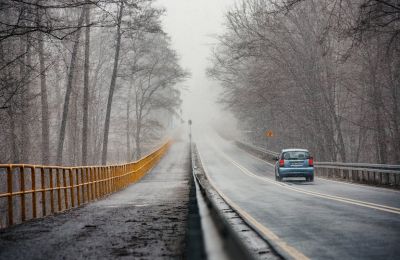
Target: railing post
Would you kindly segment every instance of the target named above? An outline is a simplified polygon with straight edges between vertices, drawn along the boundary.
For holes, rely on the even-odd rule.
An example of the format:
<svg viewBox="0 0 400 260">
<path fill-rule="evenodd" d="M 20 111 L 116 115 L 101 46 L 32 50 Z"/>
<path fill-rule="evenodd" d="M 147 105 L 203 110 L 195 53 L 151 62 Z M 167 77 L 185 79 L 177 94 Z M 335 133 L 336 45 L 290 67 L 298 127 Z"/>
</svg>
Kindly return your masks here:
<svg viewBox="0 0 400 260">
<path fill-rule="evenodd" d="M 61 211 L 62 210 L 61 197 L 61 187 L 60 174 L 60 170 L 58 167 L 56 170 L 56 180 L 58 199 L 58 211 Z"/>
<path fill-rule="evenodd" d="M 75 196 L 74 187 L 75 189 L 74 182 L 73 173 L 74 169 L 72 168 L 70 168 L 69 171 L 69 181 L 70 185 L 71 201 L 71 207 L 75 207 Z"/>
<path fill-rule="evenodd" d="M 97 197 L 98 199 L 100 193 L 99 176 L 98 167 L 96 167 L 94 168 L 95 178 L 95 187 L 96 193 L 95 191 L 96 195 L 95 194 L 97 200 Z"/>
<path fill-rule="evenodd" d="M 105 183 L 104 168 L 105 167 L 101 166 L 97 169 L 99 170 L 100 186 L 100 195 L 102 198 L 105 194 Z"/>
<path fill-rule="evenodd" d="M 108 193 L 112 193 L 112 177 L 111 168 L 109 167 L 107 167 L 108 184 Z"/>
<path fill-rule="evenodd" d="M 62 172 L 63 180 L 64 188 L 63 186 L 64 191 L 64 195 L 65 209 L 68 209 L 69 208 L 69 204 L 68 202 L 69 198 L 68 197 L 68 193 L 66 173 L 67 169 L 63 169 Z"/>
<path fill-rule="evenodd" d="M 93 195 L 94 199 L 97 199 L 97 190 L 98 192 L 97 185 L 96 169 L 94 166 L 92 169 L 92 173 L 93 189 Z"/>
<path fill-rule="evenodd" d="M 77 205 L 80 206 L 81 204 L 80 190 L 79 173 L 80 172 L 82 171 L 82 168 L 77 168 L 75 172 L 76 185 L 77 201 Z"/>
<path fill-rule="evenodd" d="M 108 191 L 108 171 L 107 167 L 103 166 L 102 168 L 104 177 L 104 192 L 106 196 L 109 192 Z"/>
<path fill-rule="evenodd" d="M 82 201 L 84 204 L 87 200 L 87 194 L 86 179 L 85 177 L 87 172 L 87 168 L 85 167 L 86 168 L 82 168 L 81 173 L 81 181 L 82 187 L 81 185 L 82 195 Z"/>
<path fill-rule="evenodd" d="M 13 225 L 14 222 L 13 217 L 13 181 L 12 170 L 12 166 L 8 166 L 7 169 L 7 183 L 8 201 L 8 222 L 9 226 Z"/>
<path fill-rule="evenodd" d="M 89 194 L 90 192 L 89 201 L 95 200 L 94 199 L 94 194 L 93 179 L 93 169 L 91 166 L 89 169 L 89 177 L 88 175 L 90 191 Z"/>
<path fill-rule="evenodd" d="M 53 176 L 53 169 L 51 168 L 49 168 L 49 172 L 50 176 L 49 180 L 50 194 L 50 199 L 51 213 L 54 213 L 55 209 L 54 208 L 54 193 Z"/>
<path fill-rule="evenodd" d="M 86 180 L 87 186 L 86 184 L 87 191 L 86 189 L 87 195 L 87 199 L 86 203 L 87 202 L 91 201 L 91 192 L 92 188 L 90 183 L 91 181 L 91 169 L 92 168 L 88 167 L 86 173 Z"/>
<path fill-rule="evenodd" d="M 42 197 L 42 215 L 45 216 L 46 216 L 46 200 L 45 183 L 45 178 L 44 167 L 42 167 L 40 168 L 41 172 L 41 185 L 42 193 L 41 191 Z"/>
<path fill-rule="evenodd" d="M 26 219 L 25 196 L 25 173 L 24 166 L 22 166 L 18 169 L 20 169 L 20 182 L 21 200 L 21 219 L 23 223 Z"/>
<path fill-rule="evenodd" d="M 36 171 L 35 167 L 31 167 L 31 184 L 33 192 L 32 195 L 32 217 L 35 219 L 37 217 L 36 204 Z"/>
</svg>

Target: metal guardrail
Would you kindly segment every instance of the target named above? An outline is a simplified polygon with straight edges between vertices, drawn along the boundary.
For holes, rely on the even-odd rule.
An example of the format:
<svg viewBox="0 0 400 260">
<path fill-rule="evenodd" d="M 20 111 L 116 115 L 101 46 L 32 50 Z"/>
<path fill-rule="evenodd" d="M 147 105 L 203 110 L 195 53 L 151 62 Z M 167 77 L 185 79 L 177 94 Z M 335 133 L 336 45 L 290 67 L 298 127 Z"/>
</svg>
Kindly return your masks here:
<svg viewBox="0 0 400 260">
<path fill-rule="evenodd" d="M 23 222 L 27 220 L 42 217 L 76 207 L 122 189 L 139 180 L 154 166 L 167 150 L 171 143 L 167 142 L 159 148 L 148 155 L 137 161 L 125 164 L 98 166 L 68 167 L 20 164 L 0 164 L 0 228 Z"/>
<path fill-rule="evenodd" d="M 400 187 L 400 165 L 375 164 L 361 163 L 326 162 L 314 162 L 315 174 L 318 176 L 328 178 L 337 179 L 360 183 L 375 185 L 387 185 L 395 187 Z M 280 154 L 279 153 L 261 148 L 250 144 L 235 140 L 236 145 L 259 156 L 261 158 L 271 161 Z"/>
<path fill-rule="evenodd" d="M 220 253 L 216 250 L 211 250 L 211 255 L 209 255 L 205 258 L 214 259 L 223 258 L 234 259 L 253 260 L 255 258 L 229 223 L 223 213 L 218 207 L 211 195 L 209 188 L 206 187 L 204 182 L 206 178 L 203 172 L 203 167 L 200 159 L 198 156 L 196 144 L 192 144 L 190 150 L 191 154 L 191 158 L 192 172 L 194 180 L 198 186 L 200 192 L 207 206 L 208 212 L 204 215 L 209 215 L 214 223 L 218 229 L 216 234 L 220 236 L 219 238 L 222 242 L 223 249 L 221 251 L 226 253 L 225 257 L 221 257 Z M 204 179 L 200 178 L 201 175 Z"/>
</svg>

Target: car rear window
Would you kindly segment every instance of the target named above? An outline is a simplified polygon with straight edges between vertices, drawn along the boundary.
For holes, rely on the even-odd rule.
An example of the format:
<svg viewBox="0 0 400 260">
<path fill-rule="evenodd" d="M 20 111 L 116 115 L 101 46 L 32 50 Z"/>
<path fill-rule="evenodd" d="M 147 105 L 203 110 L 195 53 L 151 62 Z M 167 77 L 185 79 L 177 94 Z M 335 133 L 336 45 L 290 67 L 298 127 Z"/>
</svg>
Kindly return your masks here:
<svg viewBox="0 0 400 260">
<path fill-rule="evenodd" d="M 310 157 L 310 156 L 309 152 L 303 151 L 288 151 L 290 152 L 285 152 L 282 154 L 282 158 L 286 160 L 300 160 L 309 159 Z"/>
</svg>

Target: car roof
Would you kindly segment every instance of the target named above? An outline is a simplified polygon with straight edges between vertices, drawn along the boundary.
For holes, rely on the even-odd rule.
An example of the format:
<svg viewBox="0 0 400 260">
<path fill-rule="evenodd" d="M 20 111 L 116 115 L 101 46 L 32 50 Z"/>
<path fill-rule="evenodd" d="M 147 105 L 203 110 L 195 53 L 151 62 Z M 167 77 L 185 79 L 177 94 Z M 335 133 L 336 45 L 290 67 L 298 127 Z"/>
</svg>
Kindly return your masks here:
<svg viewBox="0 0 400 260">
<path fill-rule="evenodd" d="M 294 148 L 289 148 L 287 149 L 282 149 L 281 153 L 282 152 L 283 153 L 284 152 L 297 151 L 310 152 L 306 149 L 302 149 Z"/>
</svg>

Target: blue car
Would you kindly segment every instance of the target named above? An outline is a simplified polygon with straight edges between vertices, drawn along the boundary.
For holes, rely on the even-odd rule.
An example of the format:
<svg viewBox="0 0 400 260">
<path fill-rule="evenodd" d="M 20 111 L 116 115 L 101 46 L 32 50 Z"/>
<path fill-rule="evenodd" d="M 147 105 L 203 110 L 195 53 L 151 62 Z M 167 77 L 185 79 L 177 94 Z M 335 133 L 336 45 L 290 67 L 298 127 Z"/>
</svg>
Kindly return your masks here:
<svg viewBox="0 0 400 260">
<path fill-rule="evenodd" d="M 304 149 L 283 149 L 278 157 L 276 157 L 275 172 L 275 177 L 277 181 L 282 181 L 283 178 L 290 177 L 304 177 L 308 181 L 312 182 L 314 179 L 314 172 L 313 157 L 311 157 L 309 151 Z"/>
</svg>

